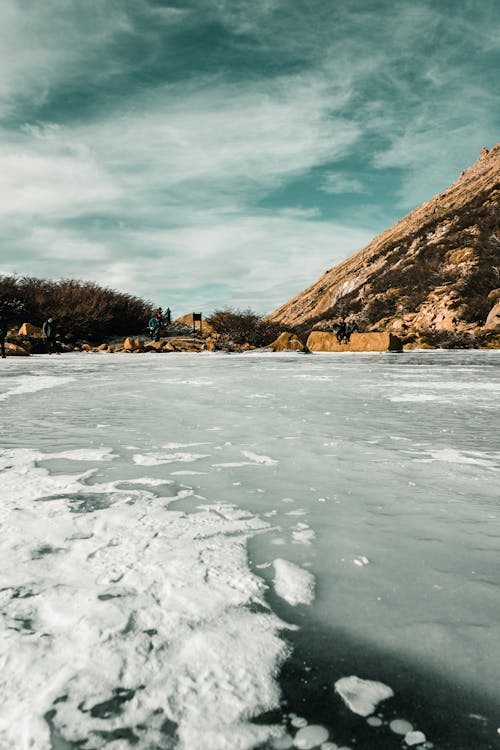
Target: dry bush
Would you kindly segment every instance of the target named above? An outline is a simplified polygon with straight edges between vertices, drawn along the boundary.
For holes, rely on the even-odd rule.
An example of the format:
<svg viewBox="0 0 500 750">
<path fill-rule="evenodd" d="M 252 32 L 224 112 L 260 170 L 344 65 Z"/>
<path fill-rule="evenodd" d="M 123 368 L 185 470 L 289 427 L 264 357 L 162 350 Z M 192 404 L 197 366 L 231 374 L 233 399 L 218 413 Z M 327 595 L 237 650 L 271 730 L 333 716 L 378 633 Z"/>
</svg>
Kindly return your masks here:
<svg viewBox="0 0 500 750">
<path fill-rule="evenodd" d="M 274 341 L 283 329 L 279 325 L 268 321 L 249 309 L 243 311 L 230 308 L 217 310 L 205 320 L 219 334 L 238 344 L 249 343 L 257 347 L 266 346 Z"/>
</svg>

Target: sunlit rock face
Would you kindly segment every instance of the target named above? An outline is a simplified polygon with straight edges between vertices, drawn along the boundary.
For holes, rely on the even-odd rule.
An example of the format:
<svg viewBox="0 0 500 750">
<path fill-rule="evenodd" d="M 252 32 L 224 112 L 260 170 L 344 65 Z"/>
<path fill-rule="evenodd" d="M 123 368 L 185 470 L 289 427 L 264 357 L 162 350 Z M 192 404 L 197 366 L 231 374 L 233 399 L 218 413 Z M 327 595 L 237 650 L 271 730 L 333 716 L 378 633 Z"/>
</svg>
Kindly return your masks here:
<svg viewBox="0 0 500 750">
<path fill-rule="evenodd" d="M 308 338 L 307 343 L 308 349 L 312 352 L 369 352 L 402 351 L 402 344 L 401 340 L 392 334 L 384 332 L 360 334 L 353 333 L 349 342 L 340 343 L 334 333 L 318 331 L 313 331 Z"/>
<path fill-rule="evenodd" d="M 372 241 L 369 245 L 327 272 L 311 286 L 271 314 L 270 319 L 283 325 L 309 329 L 321 321 L 332 319 L 341 314 L 354 315 L 363 330 L 392 330 L 400 332 L 409 341 L 422 330 L 477 333 L 483 326 L 492 307 L 491 294 L 499 285 L 500 261 L 500 143 L 490 151 L 483 149 L 477 162 L 464 172 L 453 185 L 416 209 Z"/>
<path fill-rule="evenodd" d="M 296 335 L 287 332 L 283 332 L 269 347 L 275 351 L 305 351 L 305 348 L 300 340 Z"/>
</svg>

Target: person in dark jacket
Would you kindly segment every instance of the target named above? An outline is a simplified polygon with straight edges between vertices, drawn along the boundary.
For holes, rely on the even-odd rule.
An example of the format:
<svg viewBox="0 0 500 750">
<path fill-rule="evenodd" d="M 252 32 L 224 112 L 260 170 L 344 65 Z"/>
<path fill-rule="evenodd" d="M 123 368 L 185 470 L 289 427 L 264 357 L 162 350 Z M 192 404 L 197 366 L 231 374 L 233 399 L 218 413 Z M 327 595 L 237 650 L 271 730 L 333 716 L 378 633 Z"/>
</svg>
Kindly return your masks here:
<svg viewBox="0 0 500 750">
<path fill-rule="evenodd" d="M 338 329 L 336 334 L 338 342 L 342 343 L 346 335 L 346 324 L 345 317 L 342 317 L 340 322 L 338 325 Z"/>
<path fill-rule="evenodd" d="M 358 330 L 358 327 L 355 321 L 351 318 L 347 323 L 346 326 L 346 330 L 344 338 L 347 344 L 348 343 L 349 343 L 351 335 L 356 331 Z"/>
<path fill-rule="evenodd" d="M 155 342 L 159 341 L 160 335 L 160 321 L 157 315 L 154 316 L 149 319 L 148 327 L 150 336 Z"/>
<path fill-rule="evenodd" d="M 7 335 L 7 321 L 3 314 L 0 311 L 0 343 L 1 357 L 4 358 L 6 357 L 5 348 L 5 339 Z"/>
<path fill-rule="evenodd" d="M 42 330 L 42 335 L 44 340 L 49 354 L 55 353 L 59 353 L 58 351 L 56 339 L 56 328 L 53 317 L 48 317 L 46 321 L 43 323 Z"/>
<path fill-rule="evenodd" d="M 171 323 L 171 311 L 169 307 L 168 306 L 165 312 L 165 322 L 168 327 Z"/>
</svg>

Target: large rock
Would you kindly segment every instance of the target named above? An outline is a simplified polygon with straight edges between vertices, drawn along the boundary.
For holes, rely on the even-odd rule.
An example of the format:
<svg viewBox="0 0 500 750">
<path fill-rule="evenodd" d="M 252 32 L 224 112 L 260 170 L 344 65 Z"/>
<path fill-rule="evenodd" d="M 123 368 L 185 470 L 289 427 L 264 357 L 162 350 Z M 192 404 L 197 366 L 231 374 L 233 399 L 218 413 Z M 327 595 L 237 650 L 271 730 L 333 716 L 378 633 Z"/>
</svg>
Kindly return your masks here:
<svg viewBox="0 0 500 750">
<path fill-rule="evenodd" d="M 488 330 L 494 330 L 500 327 L 500 300 L 493 307 L 490 311 L 487 318 L 485 323 L 484 328 Z"/>
<path fill-rule="evenodd" d="M 42 329 L 28 322 L 22 324 L 18 332 L 18 336 L 38 337 L 42 337 Z"/>
<path fill-rule="evenodd" d="M 386 332 L 370 333 L 353 333 L 349 343 L 339 343 L 334 333 L 319 331 L 313 331 L 309 336 L 307 342 L 307 348 L 313 352 L 371 352 L 402 351 L 402 341 L 391 333 Z"/>
<path fill-rule="evenodd" d="M 143 341 L 137 337 L 133 338 L 129 337 L 125 339 L 123 345 L 123 349 L 126 351 L 133 352 L 140 351 L 144 348 Z"/>
<path fill-rule="evenodd" d="M 163 342 L 159 341 L 157 342 L 151 341 L 153 342 L 147 342 L 145 345 L 145 350 L 148 351 L 152 351 L 161 352 L 163 349 Z"/>
<path fill-rule="evenodd" d="M 278 336 L 278 338 L 268 347 L 276 351 L 297 351 L 304 352 L 305 348 L 301 341 L 294 333 L 284 332 Z"/>
<path fill-rule="evenodd" d="M 29 352 L 22 347 L 16 344 L 5 342 L 5 352 L 7 356 L 30 356 Z"/>
</svg>

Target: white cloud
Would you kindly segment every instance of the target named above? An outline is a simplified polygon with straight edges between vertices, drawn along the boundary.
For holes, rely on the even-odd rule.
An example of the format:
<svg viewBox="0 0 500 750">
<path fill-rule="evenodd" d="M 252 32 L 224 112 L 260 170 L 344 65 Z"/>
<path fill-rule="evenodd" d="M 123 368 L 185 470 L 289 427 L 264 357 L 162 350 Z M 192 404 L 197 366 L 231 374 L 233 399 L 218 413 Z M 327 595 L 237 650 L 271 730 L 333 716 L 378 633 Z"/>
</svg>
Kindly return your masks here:
<svg viewBox="0 0 500 750">
<path fill-rule="evenodd" d="M 325 174 L 321 185 L 321 188 L 324 192 L 332 194 L 357 193 L 361 193 L 365 192 L 365 188 L 361 180 L 345 174 L 333 172 Z"/>
</svg>

